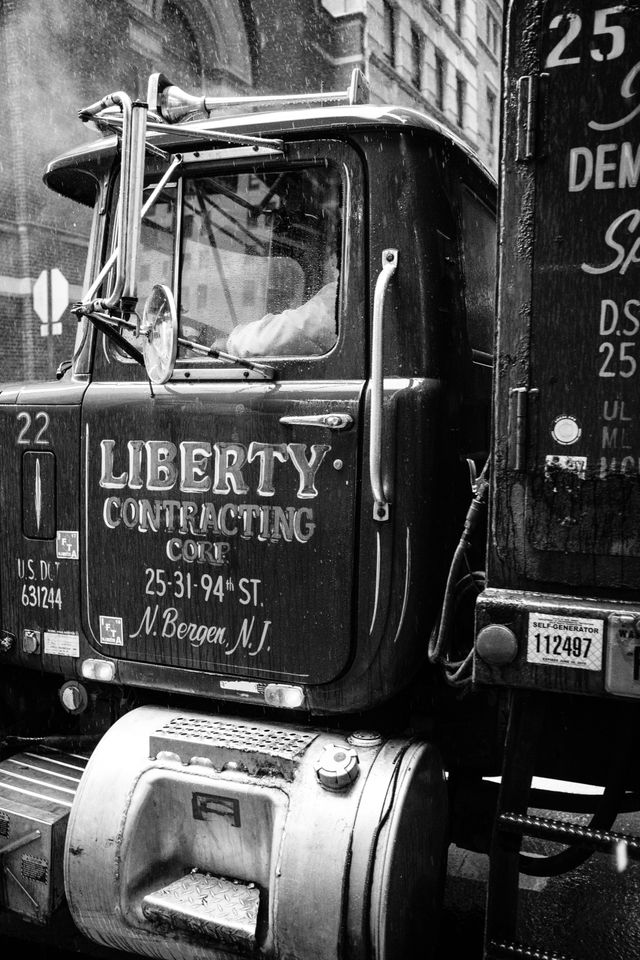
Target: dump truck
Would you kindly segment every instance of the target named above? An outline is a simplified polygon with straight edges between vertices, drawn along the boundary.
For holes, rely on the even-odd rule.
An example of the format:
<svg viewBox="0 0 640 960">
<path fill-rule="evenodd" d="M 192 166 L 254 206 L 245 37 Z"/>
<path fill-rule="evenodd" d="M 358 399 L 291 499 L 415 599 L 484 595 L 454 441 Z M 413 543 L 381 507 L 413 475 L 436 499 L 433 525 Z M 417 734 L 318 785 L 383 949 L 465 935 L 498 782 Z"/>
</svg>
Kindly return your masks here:
<svg viewBox="0 0 640 960">
<path fill-rule="evenodd" d="M 405 107 L 369 104 L 366 79 L 356 70 L 346 91 L 234 99 L 191 95 L 156 72 L 143 102 L 118 89 L 79 111 L 100 137 L 48 164 L 46 185 L 94 211 L 83 295 L 71 308 L 78 325 L 74 351 L 51 381 L 0 386 L 2 529 L 0 564 L 2 934 L 103 956 L 122 953 L 189 960 L 251 956 L 287 960 L 370 960 L 443 955 L 438 931 L 450 845 L 489 855 L 484 957 L 537 956 L 518 926 L 520 878 L 570 872 L 596 850 L 613 852 L 622 870 L 640 842 L 613 829 L 617 812 L 633 808 L 636 780 L 630 758 L 640 681 L 634 389 L 640 309 L 633 284 L 640 218 L 632 199 L 640 168 L 631 128 L 638 112 L 634 6 L 512 1 L 507 9 L 500 189 L 462 140 L 434 119 Z M 563 820 L 536 787 L 536 776 L 599 785 L 601 794 L 586 818 L 576 799 Z M 528 852 L 523 836 L 544 843 L 543 854 Z"/>
</svg>

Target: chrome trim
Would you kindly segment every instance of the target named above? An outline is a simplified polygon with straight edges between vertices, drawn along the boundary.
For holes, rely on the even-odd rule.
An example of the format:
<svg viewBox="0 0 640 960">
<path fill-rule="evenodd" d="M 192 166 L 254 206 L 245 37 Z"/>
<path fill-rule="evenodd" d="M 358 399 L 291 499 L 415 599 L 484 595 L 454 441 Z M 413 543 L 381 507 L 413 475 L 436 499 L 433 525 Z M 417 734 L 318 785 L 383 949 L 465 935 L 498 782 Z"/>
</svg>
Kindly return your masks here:
<svg viewBox="0 0 640 960">
<path fill-rule="evenodd" d="M 326 413 L 328 414 L 295 416 L 284 416 L 279 418 L 279 423 L 294 426 L 301 426 L 318 427 L 333 430 L 343 431 L 351 428 L 353 424 L 353 419 L 349 414 L 339 413 Z"/>
<path fill-rule="evenodd" d="M 369 457 L 370 481 L 374 500 L 373 513 L 374 520 L 384 521 L 389 519 L 389 504 L 384 492 L 382 477 L 382 420 L 383 398 L 383 326 L 385 297 L 389 281 L 396 271 L 398 260 L 398 249 L 385 249 L 382 254 L 382 268 L 375 285 L 372 332 L 371 382 L 370 432 Z"/>
<path fill-rule="evenodd" d="M 35 471 L 35 485 L 34 496 L 37 531 L 40 532 L 42 509 L 42 491 L 41 474 L 40 459 L 39 456 L 36 460 Z"/>
<path fill-rule="evenodd" d="M 203 149 L 191 152 L 184 152 L 184 163 L 193 163 L 217 161 L 225 161 L 237 159 L 250 159 L 254 160 L 257 158 L 278 156 L 282 155 L 282 150 L 273 147 L 243 146 L 236 146 L 236 147 L 212 149 Z"/>
<path fill-rule="evenodd" d="M 116 277 L 110 294 L 100 300 L 99 309 L 110 309 L 118 304 L 123 293 L 126 277 L 126 267 L 129 261 L 129 239 L 127 235 L 127 226 L 129 221 L 130 199 L 131 138 L 132 124 L 132 101 L 125 92 L 120 91 L 108 95 L 101 100 L 80 111 L 80 117 L 86 121 L 110 106 L 119 106 L 122 113 L 122 147 L 120 191 L 117 216 L 119 243 L 115 252 L 116 268 Z"/>
<path fill-rule="evenodd" d="M 125 280 L 123 296 L 135 300 L 137 281 L 137 260 L 141 229 L 141 219 L 142 200 L 145 166 L 145 150 L 147 111 L 147 105 L 143 102 L 137 101 L 132 104 L 130 158 L 130 166 L 127 174 L 130 180 L 129 191 L 129 206 L 124 219 L 124 225 L 127 235 L 127 256 L 125 264 Z"/>
<path fill-rule="evenodd" d="M 377 528 L 376 535 L 376 572 L 375 591 L 373 612 L 369 630 L 369 635 L 371 635 L 373 630 L 374 624 L 376 619 L 379 599 L 381 570 L 381 545 L 380 530 Z"/>
<path fill-rule="evenodd" d="M 200 113 L 209 115 L 217 108 L 263 106 L 270 104 L 312 104 L 345 103 L 351 105 L 368 103 L 370 92 L 369 84 L 363 72 L 357 67 L 352 70 L 349 86 L 346 90 L 284 95 L 254 95 L 230 97 L 198 96 L 190 95 L 168 80 L 163 74 L 155 73 L 149 77 L 147 99 L 152 110 L 161 116 L 166 123 L 174 124 L 196 113 Z"/>
<path fill-rule="evenodd" d="M 404 621 L 407 607 L 411 572 L 411 551 L 410 530 L 407 526 L 406 533 L 406 552 L 405 581 L 403 603 L 400 618 L 394 639 L 394 646 L 397 641 L 401 631 Z"/>
</svg>

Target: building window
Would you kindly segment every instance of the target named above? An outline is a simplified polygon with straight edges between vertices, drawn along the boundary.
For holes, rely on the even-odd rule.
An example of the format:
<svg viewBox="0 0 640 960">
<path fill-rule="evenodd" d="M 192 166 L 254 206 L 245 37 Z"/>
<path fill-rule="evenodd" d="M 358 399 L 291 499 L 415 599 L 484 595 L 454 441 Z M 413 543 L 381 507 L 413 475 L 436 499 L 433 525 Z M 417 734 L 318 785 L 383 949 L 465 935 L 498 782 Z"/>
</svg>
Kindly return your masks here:
<svg viewBox="0 0 640 960">
<path fill-rule="evenodd" d="M 454 12 L 455 20 L 455 30 L 458 35 L 462 35 L 463 29 L 464 0 L 455 0 Z"/>
<path fill-rule="evenodd" d="M 443 56 L 440 52 L 436 51 L 435 58 L 435 105 L 440 111 L 444 112 L 445 94 L 446 70 L 446 62 Z"/>
<path fill-rule="evenodd" d="M 387 0 L 383 0 L 383 52 L 385 57 L 391 65 L 395 66 L 396 54 L 396 10 L 394 5 Z"/>
<path fill-rule="evenodd" d="M 461 129 L 464 128 L 464 120 L 466 92 L 466 80 L 460 74 L 456 74 L 456 120 L 457 124 Z"/>
<path fill-rule="evenodd" d="M 499 21 L 495 15 L 487 7 L 486 12 L 486 45 L 496 57 L 499 55 L 501 43 L 501 33 Z"/>
<path fill-rule="evenodd" d="M 411 31 L 411 82 L 418 90 L 422 90 L 422 68 L 424 44 L 423 35 L 417 27 L 412 26 Z"/>
<path fill-rule="evenodd" d="M 495 93 L 491 90 L 487 89 L 487 134 L 489 146 L 493 147 L 495 135 L 497 98 Z"/>
</svg>

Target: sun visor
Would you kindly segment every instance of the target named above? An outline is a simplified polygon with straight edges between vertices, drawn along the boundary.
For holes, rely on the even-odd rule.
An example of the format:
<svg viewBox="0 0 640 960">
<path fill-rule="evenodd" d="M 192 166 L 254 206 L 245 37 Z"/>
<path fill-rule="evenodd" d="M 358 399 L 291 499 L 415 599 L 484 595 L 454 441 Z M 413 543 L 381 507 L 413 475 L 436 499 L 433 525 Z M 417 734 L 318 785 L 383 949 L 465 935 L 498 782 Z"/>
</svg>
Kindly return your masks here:
<svg viewBox="0 0 640 960">
<path fill-rule="evenodd" d="M 47 166 L 43 176 L 44 183 L 52 190 L 71 199 L 88 206 L 93 206 L 102 176 L 111 166 L 115 153 L 115 139 L 111 138 L 109 142 L 84 147 L 60 156 L 51 161 Z"/>
</svg>

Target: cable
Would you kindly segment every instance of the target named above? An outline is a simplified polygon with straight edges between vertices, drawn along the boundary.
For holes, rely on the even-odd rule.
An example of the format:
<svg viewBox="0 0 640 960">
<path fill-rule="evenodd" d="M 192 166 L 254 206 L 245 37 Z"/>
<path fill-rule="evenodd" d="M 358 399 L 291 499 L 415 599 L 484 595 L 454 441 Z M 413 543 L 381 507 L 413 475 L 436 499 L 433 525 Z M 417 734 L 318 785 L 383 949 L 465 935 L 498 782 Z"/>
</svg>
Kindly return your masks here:
<svg viewBox="0 0 640 960">
<path fill-rule="evenodd" d="M 453 630 L 456 614 L 460 603 L 472 589 L 478 594 L 484 589 L 485 576 L 483 571 L 472 571 L 469 562 L 468 553 L 472 545 L 473 537 L 485 506 L 489 485 L 487 477 L 489 469 L 488 459 L 476 481 L 472 481 L 473 497 L 466 516 L 462 533 L 451 563 L 445 589 L 441 611 L 430 636 L 428 647 L 428 656 L 431 663 L 442 666 L 446 680 L 451 686 L 465 687 L 471 684 L 471 669 L 473 658 L 473 645 L 463 659 L 453 661 L 450 656 Z M 466 567 L 467 573 L 462 573 Z"/>
</svg>

